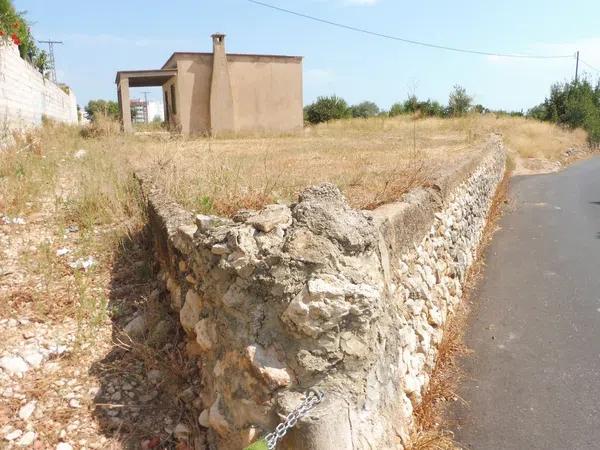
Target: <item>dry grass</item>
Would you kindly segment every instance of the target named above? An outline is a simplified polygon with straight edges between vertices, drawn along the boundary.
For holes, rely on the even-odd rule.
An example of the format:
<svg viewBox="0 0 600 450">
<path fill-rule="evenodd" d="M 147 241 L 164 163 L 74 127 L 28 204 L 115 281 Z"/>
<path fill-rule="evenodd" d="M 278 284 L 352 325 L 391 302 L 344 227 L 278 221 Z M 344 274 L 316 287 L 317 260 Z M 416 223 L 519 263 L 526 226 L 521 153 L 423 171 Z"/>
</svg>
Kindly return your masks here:
<svg viewBox="0 0 600 450">
<path fill-rule="evenodd" d="M 318 125 L 293 136 L 220 139 L 174 137 L 167 135 L 125 135 L 118 133 L 114 122 L 103 120 L 82 132 L 72 128 L 49 124 L 37 135 L 18 142 L 16 148 L 0 155 L 0 210 L 15 214 L 26 212 L 28 201 L 43 192 L 55 202 L 68 202 L 69 218 L 89 227 L 95 223 L 111 223 L 138 214 L 134 184 L 130 176 L 133 170 L 146 170 L 177 200 L 190 209 L 199 212 L 230 215 L 242 208 L 258 208 L 269 202 L 293 201 L 299 191 L 308 185 L 328 181 L 337 184 L 356 208 L 370 208 L 395 200 L 413 187 L 433 183 L 441 176 L 451 172 L 464 158 L 473 153 L 473 147 L 493 132 L 502 133 L 508 145 L 523 157 L 559 159 L 567 147 L 585 146 L 585 134 L 582 130 L 569 131 L 544 123 L 518 118 L 473 115 L 457 119 L 415 119 L 410 117 L 357 119 Z M 58 167 L 68 176 L 60 192 L 56 192 Z M 85 158 L 75 159 L 72 155 L 79 149 L 87 150 Z"/>
</svg>

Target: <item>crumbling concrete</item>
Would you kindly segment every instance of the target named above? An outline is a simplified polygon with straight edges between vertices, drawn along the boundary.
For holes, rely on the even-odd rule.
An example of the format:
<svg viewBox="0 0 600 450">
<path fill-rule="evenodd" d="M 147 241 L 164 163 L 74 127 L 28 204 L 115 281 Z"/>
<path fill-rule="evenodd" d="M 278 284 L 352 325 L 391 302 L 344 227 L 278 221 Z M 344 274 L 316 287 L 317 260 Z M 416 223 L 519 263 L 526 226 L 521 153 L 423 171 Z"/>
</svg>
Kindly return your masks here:
<svg viewBox="0 0 600 450">
<path fill-rule="evenodd" d="M 326 401 L 299 423 L 282 444 L 281 448 L 318 450 L 341 449 L 402 448 L 412 431 L 414 409 L 428 385 L 447 317 L 461 300 L 463 282 L 477 250 L 493 196 L 504 172 L 505 152 L 498 137 L 491 137 L 455 177 L 435 186 L 410 192 L 399 202 L 371 211 L 353 210 L 336 187 L 325 183 L 305 190 L 294 205 L 271 205 L 261 211 L 242 211 L 232 219 L 209 216 L 192 216 L 147 182 L 143 182 L 162 278 L 188 337 L 188 353 L 198 359 L 203 389 L 200 400 L 205 407 L 199 423 L 208 428 L 210 443 L 218 449 L 240 449 L 257 436 L 272 430 L 282 416 L 299 404 L 302 392 L 315 386 L 326 393 Z"/>
</svg>

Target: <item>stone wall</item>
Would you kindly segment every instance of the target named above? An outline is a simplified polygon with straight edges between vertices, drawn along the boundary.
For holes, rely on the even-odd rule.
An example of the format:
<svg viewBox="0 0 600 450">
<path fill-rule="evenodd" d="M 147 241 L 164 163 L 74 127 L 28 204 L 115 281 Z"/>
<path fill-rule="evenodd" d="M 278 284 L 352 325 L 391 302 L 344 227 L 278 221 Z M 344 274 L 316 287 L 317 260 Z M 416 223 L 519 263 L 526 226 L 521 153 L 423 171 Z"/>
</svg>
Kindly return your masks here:
<svg viewBox="0 0 600 450">
<path fill-rule="evenodd" d="M 78 123 L 77 104 L 75 96 L 71 91 L 68 95 L 55 83 L 45 78 L 32 66 L 19 56 L 18 47 L 11 43 L 0 42 L 0 130 L 24 128 L 30 126 L 40 125 L 44 116 L 60 122 L 73 123 Z"/>
<path fill-rule="evenodd" d="M 504 172 L 505 152 L 499 138 L 493 135 L 483 147 L 473 151 L 459 172 L 430 188 L 413 190 L 399 202 L 371 211 L 352 210 L 334 185 L 324 184 L 306 189 L 294 205 L 271 205 L 260 211 L 241 211 L 233 220 L 209 216 L 194 216 L 166 198 L 162 192 L 140 176 L 149 207 L 150 223 L 162 269 L 161 276 L 188 337 L 188 354 L 198 360 L 203 388 L 200 401 L 205 407 L 198 421 L 205 426 L 214 449 L 239 449 L 275 426 L 282 417 L 301 401 L 303 391 L 314 386 L 325 392 L 327 400 L 297 425 L 279 448 L 327 450 L 402 448 L 413 428 L 413 410 L 426 390 L 448 315 L 461 300 L 463 282 L 477 250 L 491 202 Z"/>
</svg>

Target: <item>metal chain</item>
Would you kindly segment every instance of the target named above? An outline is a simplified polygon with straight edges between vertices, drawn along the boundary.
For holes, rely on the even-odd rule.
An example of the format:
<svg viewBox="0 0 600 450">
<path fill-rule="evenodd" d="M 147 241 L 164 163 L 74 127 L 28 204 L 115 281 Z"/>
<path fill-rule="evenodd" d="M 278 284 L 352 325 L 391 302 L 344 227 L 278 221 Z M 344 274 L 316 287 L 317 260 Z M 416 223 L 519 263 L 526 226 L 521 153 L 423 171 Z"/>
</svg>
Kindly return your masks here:
<svg viewBox="0 0 600 450">
<path fill-rule="evenodd" d="M 305 394 L 305 398 L 299 406 L 286 416 L 283 422 L 279 423 L 273 432 L 268 434 L 265 438 L 269 450 L 275 449 L 279 440 L 280 440 L 286 435 L 289 430 L 295 426 L 299 419 L 307 415 L 307 413 L 320 403 L 321 403 L 325 396 L 322 392 L 314 389 L 310 389 Z"/>
</svg>

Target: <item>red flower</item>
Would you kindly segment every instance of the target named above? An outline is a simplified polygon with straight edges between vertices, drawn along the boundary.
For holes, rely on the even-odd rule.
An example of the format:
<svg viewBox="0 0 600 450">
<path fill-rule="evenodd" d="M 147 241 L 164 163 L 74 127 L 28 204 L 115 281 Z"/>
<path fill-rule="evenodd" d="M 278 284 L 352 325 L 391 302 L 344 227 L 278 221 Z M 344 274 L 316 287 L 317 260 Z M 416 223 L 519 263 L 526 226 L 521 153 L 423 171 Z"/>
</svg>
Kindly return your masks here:
<svg viewBox="0 0 600 450">
<path fill-rule="evenodd" d="M 4 33 L 1 29 L 0 32 L 0 37 L 4 36 Z"/>
<path fill-rule="evenodd" d="M 14 29 L 18 29 L 20 26 L 20 22 L 16 21 L 15 23 L 14 21 L 13 27 Z"/>
<path fill-rule="evenodd" d="M 19 45 L 21 44 L 21 40 L 19 38 L 16 34 L 17 33 L 13 33 L 11 37 L 12 40 L 15 45 Z"/>
</svg>

